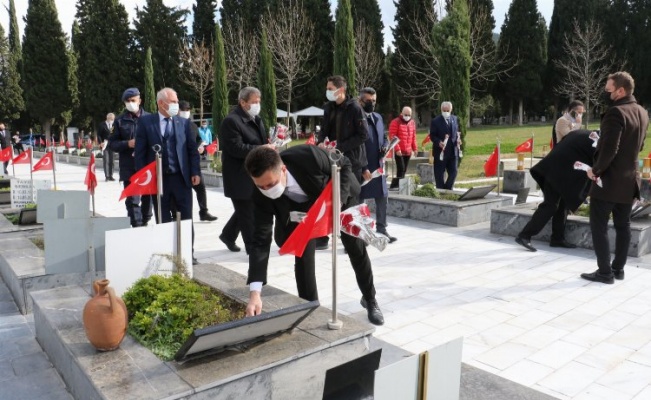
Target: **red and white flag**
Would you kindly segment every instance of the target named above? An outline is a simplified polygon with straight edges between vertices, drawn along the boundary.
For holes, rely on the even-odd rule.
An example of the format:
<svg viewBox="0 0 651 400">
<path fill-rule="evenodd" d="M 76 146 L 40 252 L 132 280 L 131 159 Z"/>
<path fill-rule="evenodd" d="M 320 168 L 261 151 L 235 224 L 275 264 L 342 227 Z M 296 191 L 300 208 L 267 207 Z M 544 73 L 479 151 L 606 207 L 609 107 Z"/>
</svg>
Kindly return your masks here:
<svg viewBox="0 0 651 400">
<path fill-rule="evenodd" d="M 310 145 L 315 145 L 316 143 L 315 135 L 313 134 L 306 140 L 305 144 Z"/>
<path fill-rule="evenodd" d="M 148 195 L 157 193 L 157 185 L 156 162 L 154 161 L 134 174 L 133 174 L 130 180 L 131 182 L 122 192 L 119 201 L 127 197 L 139 195 Z"/>
<path fill-rule="evenodd" d="M 494 150 L 484 165 L 484 171 L 486 177 L 496 176 L 498 170 L 499 150 L 497 145 Z"/>
<path fill-rule="evenodd" d="M 44 138 L 40 138 L 39 140 L 39 144 L 40 146 L 44 146 L 45 144 L 44 140 L 42 139 Z"/>
<path fill-rule="evenodd" d="M 371 182 L 371 180 L 375 178 L 380 177 L 384 174 L 383 168 L 381 166 L 373 172 L 370 179 L 363 182 L 360 186 L 364 186 L 370 182 Z"/>
<path fill-rule="evenodd" d="M 316 201 L 311 207 L 302 221 L 298 225 L 280 249 L 278 253 L 282 255 L 291 254 L 301 258 L 308 242 L 312 239 L 329 235 L 332 231 L 332 227 L 333 223 L 332 218 L 332 181 L 330 181 Z"/>
<path fill-rule="evenodd" d="M 28 148 L 28 149 L 17 156 L 12 160 L 12 164 L 30 164 L 31 156 L 32 156 L 32 152 L 31 148 Z"/>
<path fill-rule="evenodd" d="M 53 152 L 47 152 L 33 167 L 32 173 L 41 170 L 53 170 Z"/>
<path fill-rule="evenodd" d="M 528 139 L 528 140 L 516 147 L 515 152 L 517 153 L 524 152 L 522 153 L 532 152 L 533 148 L 533 138 Z"/>
<path fill-rule="evenodd" d="M 431 142 L 431 139 L 429 135 L 426 135 L 425 139 L 422 141 L 421 146 L 422 147 L 424 147 L 426 144 Z"/>
<path fill-rule="evenodd" d="M 95 169 L 96 168 L 95 163 L 95 158 L 94 153 L 91 153 L 87 171 L 84 182 L 87 188 L 91 195 L 94 195 L 97 184 L 97 179 Z"/>
<path fill-rule="evenodd" d="M 217 149 L 217 144 L 214 142 L 209 145 L 205 146 L 206 153 L 211 156 L 216 153 Z"/>
<path fill-rule="evenodd" d="M 13 148 L 11 145 L 0 151 L 0 161 L 5 162 L 11 161 L 13 157 Z"/>
</svg>

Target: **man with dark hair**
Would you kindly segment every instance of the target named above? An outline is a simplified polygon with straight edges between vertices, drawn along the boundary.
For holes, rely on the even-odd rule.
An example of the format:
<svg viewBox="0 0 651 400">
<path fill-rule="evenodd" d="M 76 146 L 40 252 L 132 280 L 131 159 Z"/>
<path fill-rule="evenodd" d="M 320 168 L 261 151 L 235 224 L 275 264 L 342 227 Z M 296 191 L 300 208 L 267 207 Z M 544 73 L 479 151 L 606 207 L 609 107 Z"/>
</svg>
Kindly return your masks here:
<svg viewBox="0 0 651 400">
<path fill-rule="evenodd" d="M 227 247 L 230 251 L 237 252 L 241 250 L 235 243 L 240 231 L 248 254 L 253 235 L 253 204 L 251 198 L 254 191 L 254 186 L 244 167 L 244 160 L 250 151 L 259 146 L 268 145 L 269 137 L 262 120 L 259 115 L 260 111 L 261 93 L 256 87 L 246 87 L 239 91 L 238 100 L 238 105 L 223 121 L 219 130 L 220 138 L 219 142 L 222 150 L 222 172 L 224 187 L 224 195 L 231 199 L 234 208 L 234 212 L 224 227 L 219 238 Z"/>
<path fill-rule="evenodd" d="M 267 272 L 274 218 L 276 218 L 275 241 L 280 247 L 286 241 L 298 224 L 290 219 L 290 211 L 307 212 L 323 191 L 331 177 L 331 165 L 328 152 L 318 147 L 307 145 L 299 145 L 290 148 L 279 154 L 275 149 L 268 146 L 260 146 L 249 152 L 245 162 L 246 169 L 257 188 L 252 195 L 254 218 L 254 237 L 250 251 L 247 283 L 250 287 L 250 296 L 246 311 L 248 316 L 260 314 L 262 306 L 261 295 L 262 285 L 267 283 Z M 355 273 L 358 285 L 363 295 L 360 303 L 367 311 L 368 318 L 374 325 L 383 325 L 384 319 L 375 297 L 376 293 L 374 285 L 371 264 L 363 241 L 342 232 L 341 239 Z M 299 297 L 309 301 L 318 300 L 318 294 L 315 273 L 315 243 L 317 238 L 309 241 L 301 257 L 295 257 L 295 275 Z M 350 160 L 343 156 L 339 163 L 341 170 L 340 191 L 342 210 L 359 203 L 360 185 L 352 172 Z"/>
<path fill-rule="evenodd" d="M 140 93 L 138 88 L 129 88 L 124 91 L 121 99 L 125 106 L 125 111 L 115 119 L 114 123 L 113 132 L 109 138 L 109 146 L 111 150 L 119 154 L 119 176 L 125 188 L 130 184 L 131 177 L 136 171 L 134 158 L 136 129 L 140 118 L 149 114 L 140 107 L 141 103 Z M 125 204 L 129 218 L 133 227 L 146 226 L 152 215 L 151 195 L 135 196 L 127 197 Z"/>
<path fill-rule="evenodd" d="M 115 116 L 113 113 L 108 113 L 106 117 L 106 121 L 99 126 L 98 135 L 99 142 L 103 149 L 102 155 L 103 161 L 103 167 L 106 181 L 114 181 L 113 174 L 113 152 L 108 145 L 108 140 L 112 133 Z"/>
<path fill-rule="evenodd" d="M 11 140 L 9 136 L 9 132 L 6 131 L 5 125 L 4 123 L 0 123 L 0 146 L 3 150 L 4 149 L 9 146 L 11 146 Z M 7 167 L 9 163 L 9 161 L 4 161 L 3 164 L 4 174 L 8 176 L 8 172 Z"/>
<path fill-rule="evenodd" d="M 624 268 L 631 239 L 630 218 L 634 198 L 640 198 L 640 184 L 637 170 L 638 154 L 643 148 L 649 120 L 647 111 L 637 103 L 633 96 L 634 80 L 628 72 L 617 72 L 608 76 L 602 99 L 607 107 L 600 124 L 601 132 L 592 169 L 587 171 L 589 177 L 593 180 L 590 192 L 590 222 L 594 248 L 597 259 L 598 271 L 581 274 L 582 279 L 610 284 L 616 279 L 620 280 L 624 279 Z M 615 256 L 611 265 L 610 246 L 608 235 L 608 222 L 611 212 L 616 233 L 615 246 Z M 596 183 L 600 177 L 601 186 Z"/>
<path fill-rule="evenodd" d="M 581 101 L 575 100 L 569 103 L 569 105 L 566 112 L 556 121 L 555 130 L 556 139 L 555 144 L 560 142 L 569 132 L 580 129 L 582 122 L 582 116 L 585 111 L 584 105 Z"/>
<path fill-rule="evenodd" d="M 217 220 L 217 218 L 208 212 L 206 187 L 202 176 L 199 184 L 193 186 L 199 206 L 199 213 L 200 221 L 206 221 L 211 222 Z M 203 141 L 199 133 L 199 130 L 196 124 L 192 121 L 190 121 L 190 127 L 192 134 L 196 137 L 196 141 L 198 145 L 198 150 L 199 154 L 204 153 L 204 148 Z M 179 117 L 184 118 L 189 120 L 191 115 L 191 107 L 188 101 L 180 100 L 179 103 Z"/>
<path fill-rule="evenodd" d="M 338 75 L 327 78 L 326 97 L 328 101 L 324 106 L 324 116 L 320 134 L 318 135 L 317 144 L 321 147 L 325 147 L 325 140 L 336 141 L 336 148 L 344 154 L 351 162 L 352 172 L 360 183 L 364 180 L 370 179 L 370 172 L 364 170 L 368 163 L 366 155 L 365 143 L 368 137 L 368 128 L 366 116 L 358 102 L 346 93 L 347 83 L 344 77 Z M 319 241 L 317 246 L 319 250 L 328 248 L 328 237 Z"/>
<path fill-rule="evenodd" d="M 369 134 L 365 144 L 365 149 L 367 157 L 367 164 L 364 168 L 364 172 L 371 173 L 379 169 L 384 168 L 384 157 L 389 143 L 384 127 L 383 119 L 379 113 L 374 112 L 377 99 L 376 90 L 370 87 L 367 87 L 360 90 L 359 99 L 360 104 L 366 116 Z M 376 230 L 389 238 L 389 244 L 394 242 L 398 239 L 390 235 L 387 231 L 387 209 L 388 191 L 387 186 L 386 177 L 383 172 L 382 175 L 372 179 L 364 184 L 361 189 L 360 200 L 373 198 L 375 203 L 376 223 Z"/>
</svg>

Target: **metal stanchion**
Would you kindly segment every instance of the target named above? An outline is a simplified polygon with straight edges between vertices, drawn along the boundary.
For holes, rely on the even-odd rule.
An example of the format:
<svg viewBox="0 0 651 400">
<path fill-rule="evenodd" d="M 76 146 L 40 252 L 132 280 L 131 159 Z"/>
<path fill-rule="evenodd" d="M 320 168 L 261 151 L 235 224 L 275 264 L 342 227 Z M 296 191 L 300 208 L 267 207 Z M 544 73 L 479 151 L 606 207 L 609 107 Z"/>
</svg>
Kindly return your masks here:
<svg viewBox="0 0 651 400">
<path fill-rule="evenodd" d="M 500 141 L 498 138 L 497 143 L 497 155 L 498 159 L 497 166 L 497 193 L 499 196 L 500 192 L 500 169 L 504 170 L 501 167 L 501 156 Z"/>
<path fill-rule="evenodd" d="M 157 215 L 158 223 L 162 225 L 161 197 L 163 193 L 162 170 L 162 159 L 160 153 L 162 149 L 161 145 L 155 144 L 152 148 L 156 154 L 156 168 L 157 190 Z"/>
<path fill-rule="evenodd" d="M 332 194 L 332 213 L 333 219 L 332 242 L 332 318 L 328 323 L 328 328 L 332 330 L 340 330 L 343 326 L 343 322 L 338 319 L 337 312 L 337 241 L 340 231 L 340 214 L 341 210 L 340 197 L 340 174 L 337 162 L 342 158 L 342 153 L 337 150 L 333 150 L 330 154 L 330 158 L 332 163 L 331 170 Z"/>
<path fill-rule="evenodd" d="M 176 214 L 176 253 L 175 255 L 179 261 L 182 259 L 181 238 L 181 213 L 177 211 Z"/>
</svg>

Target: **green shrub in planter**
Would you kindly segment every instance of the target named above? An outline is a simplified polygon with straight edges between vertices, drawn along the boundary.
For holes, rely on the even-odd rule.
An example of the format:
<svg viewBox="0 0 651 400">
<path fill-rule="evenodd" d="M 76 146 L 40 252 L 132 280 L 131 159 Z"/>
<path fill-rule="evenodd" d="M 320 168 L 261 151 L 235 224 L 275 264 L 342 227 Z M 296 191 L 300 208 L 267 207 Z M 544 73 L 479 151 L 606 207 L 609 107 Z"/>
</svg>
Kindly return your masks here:
<svg viewBox="0 0 651 400">
<path fill-rule="evenodd" d="M 210 168 L 213 172 L 217 173 L 221 173 L 222 171 L 221 152 L 215 152 L 212 157 L 210 164 Z"/>
<path fill-rule="evenodd" d="M 424 197 L 436 199 L 456 201 L 458 200 L 460 196 L 456 194 L 452 193 L 445 193 L 443 194 L 438 191 L 432 183 L 427 183 L 419 188 L 415 189 L 412 195 L 419 197 Z"/>
<path fill-rule="evenodd" d="M 243 305 L 225 296 L 219 294 L 211 288 L 177 274 L 168 277 L 155 275 L 139 280 L 122 296 L 128 310 L 129 320 L 128 332 L 160 358 L 167 361 L 172 360 L 175 354 L 195 329 L 199 329 L 209 326 L 243 318 L 245 310 Z"/>
</svg>

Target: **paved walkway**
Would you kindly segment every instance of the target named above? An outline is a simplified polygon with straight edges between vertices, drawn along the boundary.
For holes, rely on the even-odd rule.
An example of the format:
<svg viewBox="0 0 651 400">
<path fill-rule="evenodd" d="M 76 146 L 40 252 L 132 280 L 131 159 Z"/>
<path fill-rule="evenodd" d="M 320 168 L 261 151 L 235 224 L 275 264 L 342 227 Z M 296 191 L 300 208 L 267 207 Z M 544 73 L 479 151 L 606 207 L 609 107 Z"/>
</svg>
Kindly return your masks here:
<svg viewBox="0 0 651 400">
<path fill-rule="evenodd" d="M 371 249 L 378 301 L 385 314 L 386 324 L 376 330 L 375 336 L 412 352 L 419 352 L 460 336 L 464 337 L 464 362 L 561 399 L 626 399 L 645 400 L 651 398 L 651 290 L 651 256 L 629 259 L 625 280 L 609 285 L 590 283 L 579 278 L 579 273 L 596 270 L 593 251 L 549 248 L 546 243 L 534 242 L 540 251 L 531 253 L 514 244 L 513 238 L 490 234 L 487 222 L 464 228 L 454 228 L 404 219 L 390 218 L 388 231 L 399 239 L 383 252 Z M 245 253 L 231 253 L 217 238 L 233 207 L 219 189 L 209 189 L 208 198 L 210 211 L 220 219 L 212 223 L 196 222 L 196 255 L 200 262 L 218 263 L 245 275 L 248 267 Z M 360 295 L 348 260 L 340 249 L 339 254 L 339 311 L 366 321 L 366 314 L 359 304 Z M 296 293 L 291 256 L 278 256 L 274 245 L 269 270 L 269 283 L 291 293 Z M 121 188 L 118 182 L 105 182 L 101 178 L 96 199 L 98 213 L 109 216 L 124 216 L 124 204 L 117 202 Z M 317 274 L 322 305 L 331 305 L 331 284 L 330 251 L 317 253 Z M 60 189 L 83 190 L 85 168 L 60 164 L 57 179 Z M 0 336 L 11 319 L 22 317 L 0 315 Z M 19 176 L 28 177 L 27 167 L 18 165 L 16 169 Z M 4 353 L 0 349 L 0 376 L 5 374 L 2 362 Z M 37 172 L 34 178 L 51 177 L 47 172 Z M 25 341 L 33 338 L 31 330 L 24 330 Z"/>
</svg>

